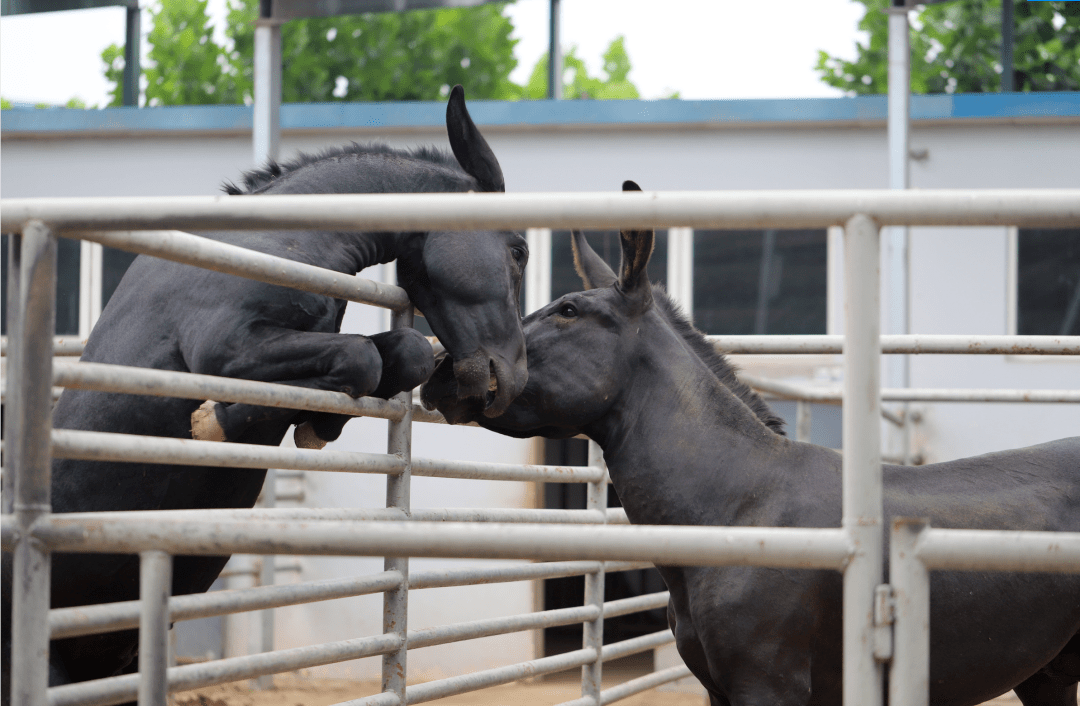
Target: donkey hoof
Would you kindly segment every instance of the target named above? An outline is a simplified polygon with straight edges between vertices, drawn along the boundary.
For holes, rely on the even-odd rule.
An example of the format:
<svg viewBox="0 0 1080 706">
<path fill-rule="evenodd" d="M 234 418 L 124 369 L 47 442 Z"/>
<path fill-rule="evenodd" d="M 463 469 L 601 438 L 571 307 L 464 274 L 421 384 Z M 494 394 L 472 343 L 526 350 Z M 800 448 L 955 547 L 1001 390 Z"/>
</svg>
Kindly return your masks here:
<svg viewBox="0 0 1080 706">
<path fill-rule="evenodd" d="M 294 442 L 297 448 L 312 449 L 318 450 L 323 448 L 328 442 L 318 437 L 312 425 L 308 422 L 304 422 L 296 427 L 294 433 Z"/>
<path fill-rule="evenodd" d="M 226 441 L 225 433 L 218 421 L 215 412 L 216 402 L 208 400 L 191 414 L 191 431 L 192 439 L 207 441 Z"/>
</svg>

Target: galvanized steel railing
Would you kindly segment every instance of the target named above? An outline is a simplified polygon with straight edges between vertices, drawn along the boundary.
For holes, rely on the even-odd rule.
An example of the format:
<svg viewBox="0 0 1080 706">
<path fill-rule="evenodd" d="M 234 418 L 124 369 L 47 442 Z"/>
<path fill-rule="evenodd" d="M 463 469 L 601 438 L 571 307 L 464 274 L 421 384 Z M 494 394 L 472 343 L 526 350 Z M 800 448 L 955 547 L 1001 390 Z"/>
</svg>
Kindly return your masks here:
<svg viewBox="0 0 1080 706">
<path fill-rule="evenodd" d="M 15 553 L 12 695 L 17 706 L 120 703 L 138 695 L 140 704 L 165 705 L 167 692 L 367 656 L 383 655 L 382 691 L 350 704 L 410 704 L 582 665 L 582 704 L 605 704 L 690 674 L 685 666 L 664 670 L 601 692 L 602 662 L 672 642 L 670 630 L 602 646 L 603 618 L 666 605 L 667 593 L 603 603 L 604 574 L 654 563 L 825 568 L 844 572 L 844 703 L 880 704 L 882 661 L 891 661 L 891 704 L 925 703 L 928 686 L 928 571 L 935 568 L 1080 571 L 1080 534 L 932 530 L 902 519 L 894 527 L 892 585 L 896 607 L 894 652 L 882 655 L 873 608 L 881 593 L 882 514 L 879 425 L 879 355 L 886 352 L 985 352 L 1078 354 L 1077 337 L 896 337 L 878 337 L 878 227 L 885 225 L 1080 225 L 1080 191 L 1047 190 L 1026 192 L 766 192 L 653 194 L 284 196 L 237 199 L 52 199 L 4 201 L 0 227 L 12 236 L 9 276 L 11 342 L 5 435 L 7 465 L 14 470 L 14 513 L 0 521 L 4 549 Z M 845 353 L 843 527 L 834 529 L 671 527 L 611 527 L 626 516 L 606 509 L 606 473 L 594 448 L 587 467 L 569 468 L 411 459 L 410 423 L 440 419 L 413 406 L 407 392 L 389 403 L 272 384 L 97 365 L 57 363 L 52 356 L 77 346 L 53 347 L 56 236 L 77 237 L 263 281 L 391 308 L 394 326 L 411 325 L 412 312 L 402 290 L 171 231 L 107 232 L 103 229 L 319 227 L 353 230 L 539 226 L 611 227 L 616 226 L 776 227 L 845 225 L 846 337 L 745 340 L 745 353 L 777 347 Z M 385 473 L 389 484 L 387 510 L 276 509 L 51 515 L 48 467 L 52 456 L 125 461 Z M 390 424 L 387 454 L 253 448 L 201 442 L 50 429 L 52 385 L 239 402 L 386 418 Z M 165 669 L 165 642 L 169 621 L 383 592 L 383 635 Z M 168 597 L 172 555 L 237 553 L 388 555 L 384 571 L 374 576 Z M 580 607 L 417 630 L 407 629 L 408 590 L 571 575 L 587 576 L 586 603 Z M 407 687 L 406 649 L 572 622 L 585 624 L 585 642 L 577 652 Z M 412 475 L 589 483 L 589 507 L 583 511 L 435 509 L 411 511 L 408 486 Z M 56 551 L 141 553 L 141 601 L 49 611 L 49 554 Z M 140 674 L 46 689 L 48 639 L 134 627 L 140 626 Z M 552 563 L 409 574 L 408 556 L 542 559 Z M 721 342 L 729 351 L 744 352 L 729 338 Z"/>
</svg>

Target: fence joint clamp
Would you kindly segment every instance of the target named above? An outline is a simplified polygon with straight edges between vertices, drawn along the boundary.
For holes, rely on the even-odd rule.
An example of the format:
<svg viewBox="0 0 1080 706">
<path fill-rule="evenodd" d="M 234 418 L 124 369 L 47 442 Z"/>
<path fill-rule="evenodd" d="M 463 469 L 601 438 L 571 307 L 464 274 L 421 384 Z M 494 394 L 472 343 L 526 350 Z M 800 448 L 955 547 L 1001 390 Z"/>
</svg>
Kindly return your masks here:
<svg viewBox="0 0 1080 706">
<path fill-rule="evenodd" d="M 895 614 L 895 596 L 893 587 L 889 584 L 881 584 L 875 587 L 874 605 L 873 654 L 876 661 L 880 663 L 887 663 L 891 661 L 893 654 L 893 629 Z"/>
</svg>

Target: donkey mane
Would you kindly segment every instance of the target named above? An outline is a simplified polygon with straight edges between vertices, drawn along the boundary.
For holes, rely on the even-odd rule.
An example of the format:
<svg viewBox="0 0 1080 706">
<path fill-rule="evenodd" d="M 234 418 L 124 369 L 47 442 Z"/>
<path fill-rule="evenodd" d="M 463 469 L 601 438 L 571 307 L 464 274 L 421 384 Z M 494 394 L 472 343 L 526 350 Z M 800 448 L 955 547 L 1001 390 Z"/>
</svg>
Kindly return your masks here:
<svg viewBox="0 0 1080 706">
<path fill-rule="evenodd" d="M 705 339 L 704 334 L 693 326 L 681 309 L 670 297 L 661 284 L 653 283 L 652 288 L 654 299 L 666 319 L 723 385 L 739 398 L 770 429 L 781 436 L 785 435 L 783 419 L 777 416 L 760 396 L 737 376 L 737 369 Z"/>
<path fill-rule="evenodd" d="M 242 176 L 243 189 L 231 181 L 224 182 L 221 188 L 227 195 L 240 195 L 253 193 L 268 186 L 281 177 L 306 166 L 322 161 L 358 154 L 385 155 L 425 161 L 464 173 L 454 156 L 442 150 L 429 146 L 423 146 L 412 149 L 397 149 L 383 143 L 375 143 L 361 144 L 353 142 L 348 145 L 327 148 L 316 153 L 300 153 L 292 160 L 285 162 L 269 159 L 265 166 L 244 172 Z"/>
</svg>

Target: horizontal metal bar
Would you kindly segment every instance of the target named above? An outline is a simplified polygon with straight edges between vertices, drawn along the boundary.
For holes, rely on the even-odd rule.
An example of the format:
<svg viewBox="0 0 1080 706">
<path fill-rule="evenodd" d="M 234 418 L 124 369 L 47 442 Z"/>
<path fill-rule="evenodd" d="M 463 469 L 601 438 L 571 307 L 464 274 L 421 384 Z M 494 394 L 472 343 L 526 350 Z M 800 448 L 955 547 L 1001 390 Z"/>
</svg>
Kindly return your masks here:
<svg viewBox="0 0 1080 706">
<path fill-rule="evenodd" d="M 169 604 L 169 617 L 171 621 L 182 621 L 335 599 L 377 593 L 398 587 L 403 579 L 399 572 L 391 571 L 357 578 L 342 578 L 311 582 L 215 591 L 207 593 L 171 597 Z M 139 600 L 96 605 L 54 609 L 49 612 L 49 624 L 51 639 L 89 635 L 135 627 L 139 626 Z"/>
<path fill-rule="evenodd" d="M 1020 355 L 1080 355 L 1080 336 L 963 335 L 944 335 L 905 334 L 880 336 L 883 354 L 997 354 Z M 720 353 L 741 354 L 839 354 L 843 352 L 844 335 L 711 335 L 705 337 Z"/>
<path fill-rule="evenodd" d="M 881 336 L 882 352 L 888 354 L 997 354 L 1020 355 L 1077 355 L 1080 349 L 1076 336 L 988 335 L 893 334 Z M 712 335 L 706 337 L 720 352 L 736 354 L 842 354 L 843 335 Z M 86 343 L 77 339 L 57 338 L 54 342 L 54 356 L 80 356 Z M 423 414 L 432 418 L 423 420 L 445 422 L 439 413 L 423 410 Z M 0 345 L 6 353 L 6 337 L 0 337 Z"/>
<path fill-rule="evenodd" d="M 0 404 L 6 404 L 7 400 L 7 387 L 6 380 L 0 381 Z M 51 400 L 55 403 L 63 392 L 63 388 L 59 387 L 53 387 L 51 393 Z"/>
<path fill-rule="evenodd" d="M 596 650 L 589 648 L 503 667 L 481 671 L 417 685 L 411 686 L 406 691 L 408 704 L 422 703 L 459 694 L 499 685 L 525 678 L 549 674 L 580 666 L 596 659 Z"/>
<path fill-rule="evenodd" d="M 689 668 L 684 665 L 679 665 L 636 678 L 602 691 L 600 695 L 600 704 L 604 705 L 616 702 L 642 692 L 685 677 L 692 676 Z M 590 697 L 584 697 L 567 702 L 563 702 L 557 706 L 597 706 L 595 698 Z"/>
<path fill-rule="evenodd" d="M 620 507 L 618 508 L 610 508 L 606 510 L 606 520 L 607 524 L 618 524 L 625 525 L 630 523 L 624 508 Z"/>
<path fill-rule="evenodd" d="M 85 339 L 81 339 L 69 337 L 54 337 L 53 342 L 53 356 L 80 356 L 84 349 L 86 343 Z M 8 335 L 0 336 L 0 358 L 8 355 Z"/>
<path fill-rule="evenodd" d="M 931 570 L 945 569 L 952 570 L 1049 572 L 1080 573 L 1080 532 L 1027 532 L 1015 531 L 942 529 L 930 528 L 923 532 L 916 546 L 916 556 Z"/>
<path fill-rule="evenodd" d="M 240 468 L 276 468 L 333 472 L 399 474 L 405 469 L 404 461 L 396 455 L 261 446 L 257 445 L 139 436 L 126 434 L 59 429 L 52 432 L 52 455 L 56 458 Z"/>
<path fill-rule="evenodd" d="M 603 646 L 602 653 L 602 660 L 606 662 L 642 652 L 652 650 L 675 641 L 675 637 L 670 629 L 660 631 Z"/>
<path fill-rule="evenodd" d="M 588 561 L 566 561 L 522 564 L 500 567 L 471 567 L 456 569 L 418 571 L 410 573 L 410 589 L 417 589 L 486 584 L 527 580 L 535 580 L 578 576 L 600 571 L 600 562 Z M 653 564 L 649 562 L 605 562 L 605 573 L 651 568 Z"/>
<path fill-rule="evenodd" d="M 601 692 L 601 706 L 613 703 L 631 696 L 682 678 L 692 676 L 690 669 L 684 665 L 677 666 L 654 672 L 628 681 L 605 690 Z"/>
<path fill-rule="evenodd" d="M 399 706 L 400 700 L 396 694 L 392 692 L 384 692 L 374 695 L 340 703 L 335 706 Z"/>
<path fill-rule="evenodd" d="M 644 561 L 677 566 L 725 565 L 844 569 L 853 547 L 844 529 L 725 527 L 511 525 L 500 524 L 399 522 L 349 522 L 327 521 L 305 523 L 248 521 L 198 522 L 112 519 L 89 521 L 68 519 L 61 513 L 43 518 L 33 526 L 34 536 L 52 551 L 126 553 L 158 548 L 174 555 L 217 555 L 239 553 L 564 560 L 609 560 Z"/>
<path fill-rule="evenodd" d="M 930 402 L 1078 403 L 1080 399 L 1080 390 L 1070 389 L 1044 390 L 978 389 L 945 389 L 883 388 L 881 392 L 881 400 L 887 401 Z M 834 404 L 842 404 L 843 394 L 841 387 L 816 387 L 766 379 L 748 375 L 740 375 L 740 379 L 759 391 L 769 393 L 778 397 Z"/>
<path fill-rule="evenodd" d="M 815 227 L 841 226 L 854 214 L 864 214 L 883 226 L 893 225 L 1066 227 L 1080 225 L 1080 189 L 943 189 L 939 190 L 743 190 L 687 192 L 589 193 L 288 195 L 229 197 L 136 197 L 5 199 L 0 206 L 0 228 L 5 232 L 20 232 L 29 219 L 39 219 L 61 231 L 158 228 L 205 229 L 310 229 L 362 231 L 547 227 L 551 228 L 690 227 L 702 228 Z"/>
<path fill-rule="evenodd" d="M 250 569 L 225 569 L 218 574 L 218 578 L 221 579 L 233 576 L 257 576 L 262 572 L 252 566 Z M 302 571 L 303 567 L 299 561 L 291 563 L 282 563 L 275 561 L 273 569 L 276 573 L 285 573 L 292 572 L 297 573 Z"/>
<path fill-rule="evenodd" d="M 398 287 L 255 251 L 177 230 L 116 230 L 111 231 L 71 233 L 61 232 L 62 236 L 75 237 L 118 249 L 152 256 L 267 283 L 290 287 L 313 293 L 396 310 L 412 306 L 404 290 Z"/>
<path fill-rule="evenodd" d="M 523 509 L 507 508 L 440 508 L 438 509 L 418 509 L 411 512 L 411 520 L 427 522 L 437 521 L 458 522 L 505 522 L 543 524 L 604 524 L 606 519 L 604 513 L 594 510 Z"/>
<path fill-rule="evenodd" d="M 490 636 L 592 621 L 597 618 L 599 612 L 595 606 L 579 606 L 569 608 L 550 610 L 526 614 L 494 618 L 417 630 L 409 630 L 407 642 L 409 650 Z"/>
<path fill-rule="evenodd" d="M 487 522 L 508 522 L 538 524 L 604 524 L 605 517 L 601 512 L 585 510 L 559 510 L 500 508 L 423 508 L 414 510 L 407 516 L 403 511 L 393 508 L 257 508 L 245 509 L 172 510 L 83 513 L 66 513 L 67 519 L 91 521 L 105 519 L 184 521 L 221 521 L 244 520 L 279 521 L 312 521 L 325 520 L 358 521 Z"/>
<path fill-rule="evenodd" d="M 605 471 L 601 468 L 589 466 L 548 466 L 520 464 L 469 462 L 412 458 L 412 476 L 422 476 L 467 479 L 518 481 L 574 482 L 587 483 L 599 481 L 605 477 Z"/>
<path fill-rule="evenodd" d="M 265 675 L 319 666 L 388 653 L 399 648 L 401 641 L 397 635 L 388 634 L 213 661 L 170 668 L 167 672 L 169 692 L 181 691 Z M 136 697 L 139 674 L 132 674 L 50 688 L 48 692 L 49 706 L 108 706 L 132 700 Z"/>
<path fill-rule="evenodd" d="M 53 367 L 54 384 L 61 387 L 119 393 L 161 396 L 248 404 L 388 419 L 397 421 L 404 417 L 406 407 L 398 402 L 369 397 L 353 398 L 344 393 L 319 390 L 281 384 L 135 367 L 94 363 L 56 362 Z"/>
<path fill-rule="evenodd" d="M 643 611 L 667 607 L 670 596 L 669 591 L 664 591 L 605 602 L 603 607 L 605 619 L 616 617 Z"/>
</svg>

